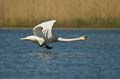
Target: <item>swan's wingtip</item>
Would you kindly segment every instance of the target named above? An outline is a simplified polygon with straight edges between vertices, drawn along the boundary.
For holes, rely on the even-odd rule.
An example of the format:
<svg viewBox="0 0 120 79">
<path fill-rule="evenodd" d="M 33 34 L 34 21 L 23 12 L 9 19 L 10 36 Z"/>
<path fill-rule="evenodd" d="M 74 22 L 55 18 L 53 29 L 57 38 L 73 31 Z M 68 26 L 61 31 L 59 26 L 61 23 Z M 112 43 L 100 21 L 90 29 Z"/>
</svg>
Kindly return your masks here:
<svg viewBox="0 0 120 79">
<path fill-rule="evenodd" d="M 52 20 L 50 21 L 56 22 L 56 20 Z"/>
</svg>

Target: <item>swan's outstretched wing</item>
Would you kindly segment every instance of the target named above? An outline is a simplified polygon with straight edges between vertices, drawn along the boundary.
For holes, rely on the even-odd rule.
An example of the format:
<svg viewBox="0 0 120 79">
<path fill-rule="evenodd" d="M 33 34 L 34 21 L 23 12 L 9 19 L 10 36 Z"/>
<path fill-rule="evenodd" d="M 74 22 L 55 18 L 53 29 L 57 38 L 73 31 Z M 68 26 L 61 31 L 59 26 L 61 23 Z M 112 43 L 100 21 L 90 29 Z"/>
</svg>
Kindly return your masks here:
<svg viewBox="0 0 120 79">
<path fill-rule="evenodd" d="M 56 21 L 57 20 L 53 20 L 45 22 L 44 22 L 40 24 L 39 24 L 33 28 L 33 34 L 40 37 L 49 39 L 52 38 L 52 27 Z"/>
</svg>

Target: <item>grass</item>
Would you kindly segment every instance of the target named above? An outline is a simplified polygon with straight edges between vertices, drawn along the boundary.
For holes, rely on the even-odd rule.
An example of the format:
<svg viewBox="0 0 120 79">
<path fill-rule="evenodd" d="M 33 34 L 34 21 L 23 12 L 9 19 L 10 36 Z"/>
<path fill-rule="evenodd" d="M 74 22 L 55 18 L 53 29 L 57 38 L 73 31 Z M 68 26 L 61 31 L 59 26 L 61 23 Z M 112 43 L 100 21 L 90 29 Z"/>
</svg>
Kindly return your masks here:
<svg viewBox="0 0 120 79">
<path fill-rule="evenodd" d="M 57 25 L 62 28 L 63 25 L 64 27 L 64 24 L 66 28 L 72 27 L 77 28 L 120 28 L 120 19 L 119 18 L 115 19 L 117 18 L 113 19 L 76 19 L 62 22 L 59 24 Z"/>
<path fill-rule="evenodd" d="M 117 19 L 78 19 L 68 20 L 64 21 L 66 20 L 62 21 L 57 21 L 56 25 L 55 23 L 55 28 L 120 28 L 120 19 L 119 18 Z M 39 21 L 26 21 L 22 20 L 15 23 L 13 22 L 15 21 L 12 22 L 8 20 L 7 24 L 4 24 L 4 27 L 1 26 L 1 28 L 5 28 L 3 27 L 10 28 L 31 28 L 36 25 L 44 21 L 37 22 Z"/>
<path fill-rule="evenodd" d="M 25 27 L 27 28 L 32 27 L 37 24 L 44 21 L 52 19 L 56 19 L 58 21 L 56 25 L 59 28 L 97 28 L 120 28 L 120 8 L 119 10 L 120 4 L 119 6 L 120 1 L 118 0 L 0 0 L 0 27 L 9 27 L 7 28 L 14 27 Z"/>
</svg>

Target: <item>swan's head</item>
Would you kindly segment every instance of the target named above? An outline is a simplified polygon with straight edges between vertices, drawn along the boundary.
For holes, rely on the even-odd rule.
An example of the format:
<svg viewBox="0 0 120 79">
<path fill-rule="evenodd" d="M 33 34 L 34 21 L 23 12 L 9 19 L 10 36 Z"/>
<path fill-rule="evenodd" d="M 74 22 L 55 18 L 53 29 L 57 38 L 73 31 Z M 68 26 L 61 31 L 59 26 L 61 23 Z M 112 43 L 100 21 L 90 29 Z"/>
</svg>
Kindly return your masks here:
<svg viewBox="0 0 120 79">
<path fill-rule="evenodd" d="M 80 39 L 83 40 L 88 40 L 88 36 L 81 36 Z"/>
</svg>

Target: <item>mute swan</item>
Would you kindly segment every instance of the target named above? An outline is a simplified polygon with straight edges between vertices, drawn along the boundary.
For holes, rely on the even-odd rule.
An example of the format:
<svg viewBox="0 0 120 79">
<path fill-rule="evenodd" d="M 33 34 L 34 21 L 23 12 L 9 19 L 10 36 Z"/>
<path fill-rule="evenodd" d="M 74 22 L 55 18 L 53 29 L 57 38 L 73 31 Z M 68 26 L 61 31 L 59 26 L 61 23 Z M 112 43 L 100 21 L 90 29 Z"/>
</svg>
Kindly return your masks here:
<svg viewBox="0 0 120 79">
<path fill-rule="evenodd" d="M 57 20 L 49 20 L 51 21 L 44 22 L 35 26 L 33 29 L 33 34 L 35 35 L 24 37 L 26 38 L 19 38 L 22 40 L 26 40 L 31 41 L 35 43 L 39 44 L 40 47 L 43 47 L 48 49 L 52 49 L 53 48 L 47 45 L 47 44 L 55 42 L 66 42 L 79 41 L 86 40 L 89 38 L 87 36 L 83 36 L 76 38 L 67 39 L 59 37 L 53 36 L 52 32 L 52 28 L 54 24 L 56 21 Z"/>
</svg>

